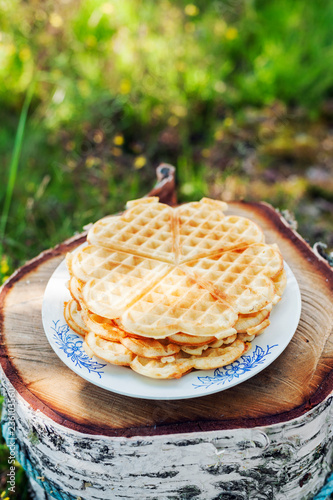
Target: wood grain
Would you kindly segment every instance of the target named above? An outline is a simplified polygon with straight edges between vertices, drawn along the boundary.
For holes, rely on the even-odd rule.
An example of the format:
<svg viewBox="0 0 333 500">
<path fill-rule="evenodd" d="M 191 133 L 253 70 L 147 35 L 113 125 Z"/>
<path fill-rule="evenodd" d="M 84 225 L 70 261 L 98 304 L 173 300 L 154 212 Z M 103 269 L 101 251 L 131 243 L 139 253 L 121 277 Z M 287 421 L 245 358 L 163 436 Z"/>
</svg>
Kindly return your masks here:
<svg viewBox="0 0 333 500">
<path fill-rule="evenodd" d="M 67 241 L 55 248 L 45 252 L 16 272 L 3 288 L 0 295 L 1 342 L 0 350 L 1 363 L 6 376 L 18 392 L 29 404 L 62 425 L 85 433 L 116 436 L 150 435 L 259 426 L 286 421 L 303 414 L 324 400 L 333 388 L 333 311 L 332 307 L 333 273 L 329 267 L 315 255 L 307 244 L 296 233 L 291 230 L 273 208 L 265 204 L 230 203 L 230 213 L 246 216 L 258 223 L 264 230 L 267 242 L 278 244 L 285 259 L 294 273 L 300 286 L 302 298 L 302 311 L 300 323 L 292 341 L 282 355 L 261 373 L 236 387 L 216 394 L 194 399 L 179 401 L 160 401 L 140 400 L 111 393 L 87 382 L 75 374 L 61 362 L 49 345 L 42 327 L 41 308 L 45 287 L 52 273 L 67 253 L 84 240 L 84 234 Z"/>
</svg>

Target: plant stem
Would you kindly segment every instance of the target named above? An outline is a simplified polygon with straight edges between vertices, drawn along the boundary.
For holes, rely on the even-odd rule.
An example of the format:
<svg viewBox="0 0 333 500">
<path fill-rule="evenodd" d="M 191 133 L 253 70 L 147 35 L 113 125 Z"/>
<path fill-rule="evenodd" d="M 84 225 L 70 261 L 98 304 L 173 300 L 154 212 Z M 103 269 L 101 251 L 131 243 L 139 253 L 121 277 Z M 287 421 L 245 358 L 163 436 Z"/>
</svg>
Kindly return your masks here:
<svg viewBox="0 0 333 500">
<path fill-rule="evenodd" d="M 16 180 L 18 166 L 22 148 L 25 128 L 28 112 L 34 91 L 35 83 L 34 80 L 30 85 L 26 94 L 20 115 L 18 126 L 15 138 L 14 147 L 9 169 L 9 174 L 7 186 L 0 224 L 0 255 L 2 254 L 4 237 L 8 218 L 11 201 Z"/>
</svg>

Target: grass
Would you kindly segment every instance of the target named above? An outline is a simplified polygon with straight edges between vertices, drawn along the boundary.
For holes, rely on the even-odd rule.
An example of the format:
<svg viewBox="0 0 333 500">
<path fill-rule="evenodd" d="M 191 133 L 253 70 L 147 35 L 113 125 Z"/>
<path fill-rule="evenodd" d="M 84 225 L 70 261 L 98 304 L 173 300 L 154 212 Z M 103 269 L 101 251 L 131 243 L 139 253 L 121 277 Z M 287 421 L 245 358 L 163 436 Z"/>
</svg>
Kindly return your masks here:
<svg viewBox="0 0 333 500">
<path fill-rule="evenodd" d="M 0 256 L 3 256 L 3 244 L 10 207 L 17 176 L 17 173 L 24 135 L 25 126 L 29 108 L 33 94 L 34 84 L 32 84 L 29 88 L 25 99 L 23 105 L 19 120 L 14 146 L 12 157 L 9 167 L 9 173 L 7 186 L 5 194 L 2 212 L 0 222 Z M 0 277 L 3 281 L 4 277 L 9 270 L 8 262 L 7 262 L 6 258 L 1 260 Z"/>
<path fill-rule="evenodd" d="M 127 198 L 141 196 L 154 181 L 154 169 L 161 160 L 176 164 L 179 173 L 180 199 L 192 199 L 218 189 L 216 185 L 231 171 L 248 185 L 234 189 L 249 196 L 265 197 L 265 182 L 252 193 L 253 177 L 261 175 L 261 171 L 288 169 L 288 176 L 305 176 L 310 160 L 330 170 L 324 157 L 331 146 L 328 132 L 332 115 L 324 115 L 323 108 L 329 108 L 333 85 L 333 77 L 327 70 L 332 54 L 330 39 L 333 16 L 333 2 L 305 5 L 300 1 L 249 2 L 241 0 L 187 3 L 128 0 L 124 2 L 86 0 L 78 5 L 74 0 L 56 5 L 39 2 L 34 5 L 3 1 L 3 15 L 0 21 L 1 38 L 0 51 L 0 150 L 5 180 L 0 186 L 2 214 L 4 266 L 13 269 L 43 249 L 81 230 L 82 226 L 106 213 L 119 210 Z M 11 164 L 14 139 L 25 96 L 33 77 L 36 81 L 27 118 L 18 181 L 14 187 L 15 169 Z M 320 198 L 331 204 L 331 186 L 326 190 L 308 181 L 302 192 L 309 201 Z M 298 207 L 299 198 L 269 186 L 269 198 L 273 203 Z M 257 151 L 255 172 L 244 175 L 242 168 L 243 156 L 252 149 Z"/>
<path fill-rule="evenodd" d="M 176 165 L 179 201 L 186 201 L 208 196 L 229 199 L 265 200 L 279 208 L 294 211 L 302 235 L 312 244 L 319 238 L 333 248 L 333 136 L 333 74 L 329 70 L 332 58 L 331 28 L 333 23 L 333 1 L 320 1 L 305 4 L 300 0 L 252 0 L 176 1 L 130 0 L 92 0 L 57 2 L 27 2 L 0 0 L 0 150 L 2 181 L 0 185 L 0 281 L 5 280 L 13 270 L 40 252 L 80 231 L 85 224 L 122 209 L 126 201 L 146 194 L 155 183 L 155 167 L 163 161 Z M 5 447 L 0 467 L 6 469 Z"/>
</svg>

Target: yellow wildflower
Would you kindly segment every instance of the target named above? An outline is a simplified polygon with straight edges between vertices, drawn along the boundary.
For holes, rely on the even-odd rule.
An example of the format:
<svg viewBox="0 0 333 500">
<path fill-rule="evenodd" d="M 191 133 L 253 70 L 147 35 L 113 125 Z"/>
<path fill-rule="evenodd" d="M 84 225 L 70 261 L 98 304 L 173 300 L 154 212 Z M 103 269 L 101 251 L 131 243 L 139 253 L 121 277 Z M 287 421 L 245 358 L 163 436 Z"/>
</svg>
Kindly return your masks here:
<svg viewBox="0 0 333 500">
<path fill-rule="evenodd" d="M 131 90 L 131 82 L 127 79 L 125 79 L 121 81 L 119 89 L 120 93 L 124 95 L 129 94 Z"/>
<path fill-rule="evenodd" d="M 50 14 L 49 19 L 50 24 L 55 28 L 60 28 L 63 24 L 63 19 L 58 13 L 54 12 Z"/>
<path fill-rule="evenodd" d="M 23 62 L 28 61 L 31 57 L 31 51 L 29 47 L 23 47 L 19 52 L 19 59 Z"/>
<path fill-rule="evenodd" d="M 223 140 L 224 136 L 224 134 L 223 130 L 220 129 L 215 132 L 214 137 L 217 141 L 219 141 Z"/>
<path fill-rule="evenodd" d="M 9 265 L 6 257 L 5 256 L 1 258 L 0 271 L 2 275 L 7 274 L 9 271 Z"/>
<path fill-rule="evenodd" d="M 141 155 L 137 157 L 134 162 L 134 168 L 136 169 L 140 169 L 146 165 L 147 161 L 145 157 L 146 156 Z"/>
<path fill-rule="evenodd" d="M 228 27 L 225 33 L 225 37 L 226 39 L 231 41 L 236 39 L 238 36 L 238 30 L 234 27 Z"/>
<path fill-rule="evenodd" d="M 97 158 L 91 155 L 89 155 L 86 160 L 85 163 L 85 164 L 87 168 L 91 168 L 96 165 L 100 162 L 99 158 Z"/>
<path fill-rule="evenodd" d="M 234 122 L 232 118 L 230 117 L 226 117 L 228 118 L 225 118 L 224 122 L 224 126 L 227 128 L 231 127 L 232 126 Z"/>
<path fill-rule="evenodd" d="M 197 16 L 199 13 L 199 9 L 196 5 L 192 4 L 187 4 L 184 10 L 186 15 L 191 16 Z"/>
<path fill-rule="evenodd" d="M 114 137 L 113 142 L 116 146 L 122 146 L 124 143 L 124 138 L 122 134 L 118 134 Z"/>
<path fill-rule="evenodd" d="M 179 122 L 179 119 L 175 116 L 171 116 L 168 120 L 168 124 L 173 127 L 177 126 Z"/>
</svg>

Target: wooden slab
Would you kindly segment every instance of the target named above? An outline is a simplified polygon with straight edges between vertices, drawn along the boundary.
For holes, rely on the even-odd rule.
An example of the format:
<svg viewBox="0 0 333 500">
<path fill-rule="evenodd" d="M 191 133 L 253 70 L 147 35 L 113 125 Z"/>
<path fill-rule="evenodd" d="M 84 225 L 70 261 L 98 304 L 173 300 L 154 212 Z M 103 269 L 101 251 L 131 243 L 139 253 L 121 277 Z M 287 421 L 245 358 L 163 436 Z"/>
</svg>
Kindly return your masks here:
<svg viewBox="0 0 333 500">
<path fill-rule="evenodd" d="M 79 235 L 42 254 L 17 271 L 1 290 L 0 297 L 1 344 L 0 348 L 1 364 L 9 381 L 34 410 L 38 409 L 47 416 L 66 427 L 85 433 L 112 436 L 152 435 L 260 426 L 287 421 L 304 414 L 324 400 L 333 389 L 333 310 L 332 306 L 333 272 L 285 222 L 273 208 L 265 204 L 231 203 L 229 213 L 250 217 L 264 229 L 267 242 L 278 244 L 285 259 L 294 273 L 300 286 L 302 298 L 302 312 L 299 326 L 293 339 L 283 354 L 271 365 L 258 375 L 235 387 L 219 393 L 199 398 L 180 401 L 160 401 L 140 400 L 115 394 L 99 388 L 83 380 L 63 364 L 50 347 L 43 330 L 41 315 L 41 308 L 45 287 L 52 273 L 67 253 L 84 241 L 85 235 Z"/>
</svg>

